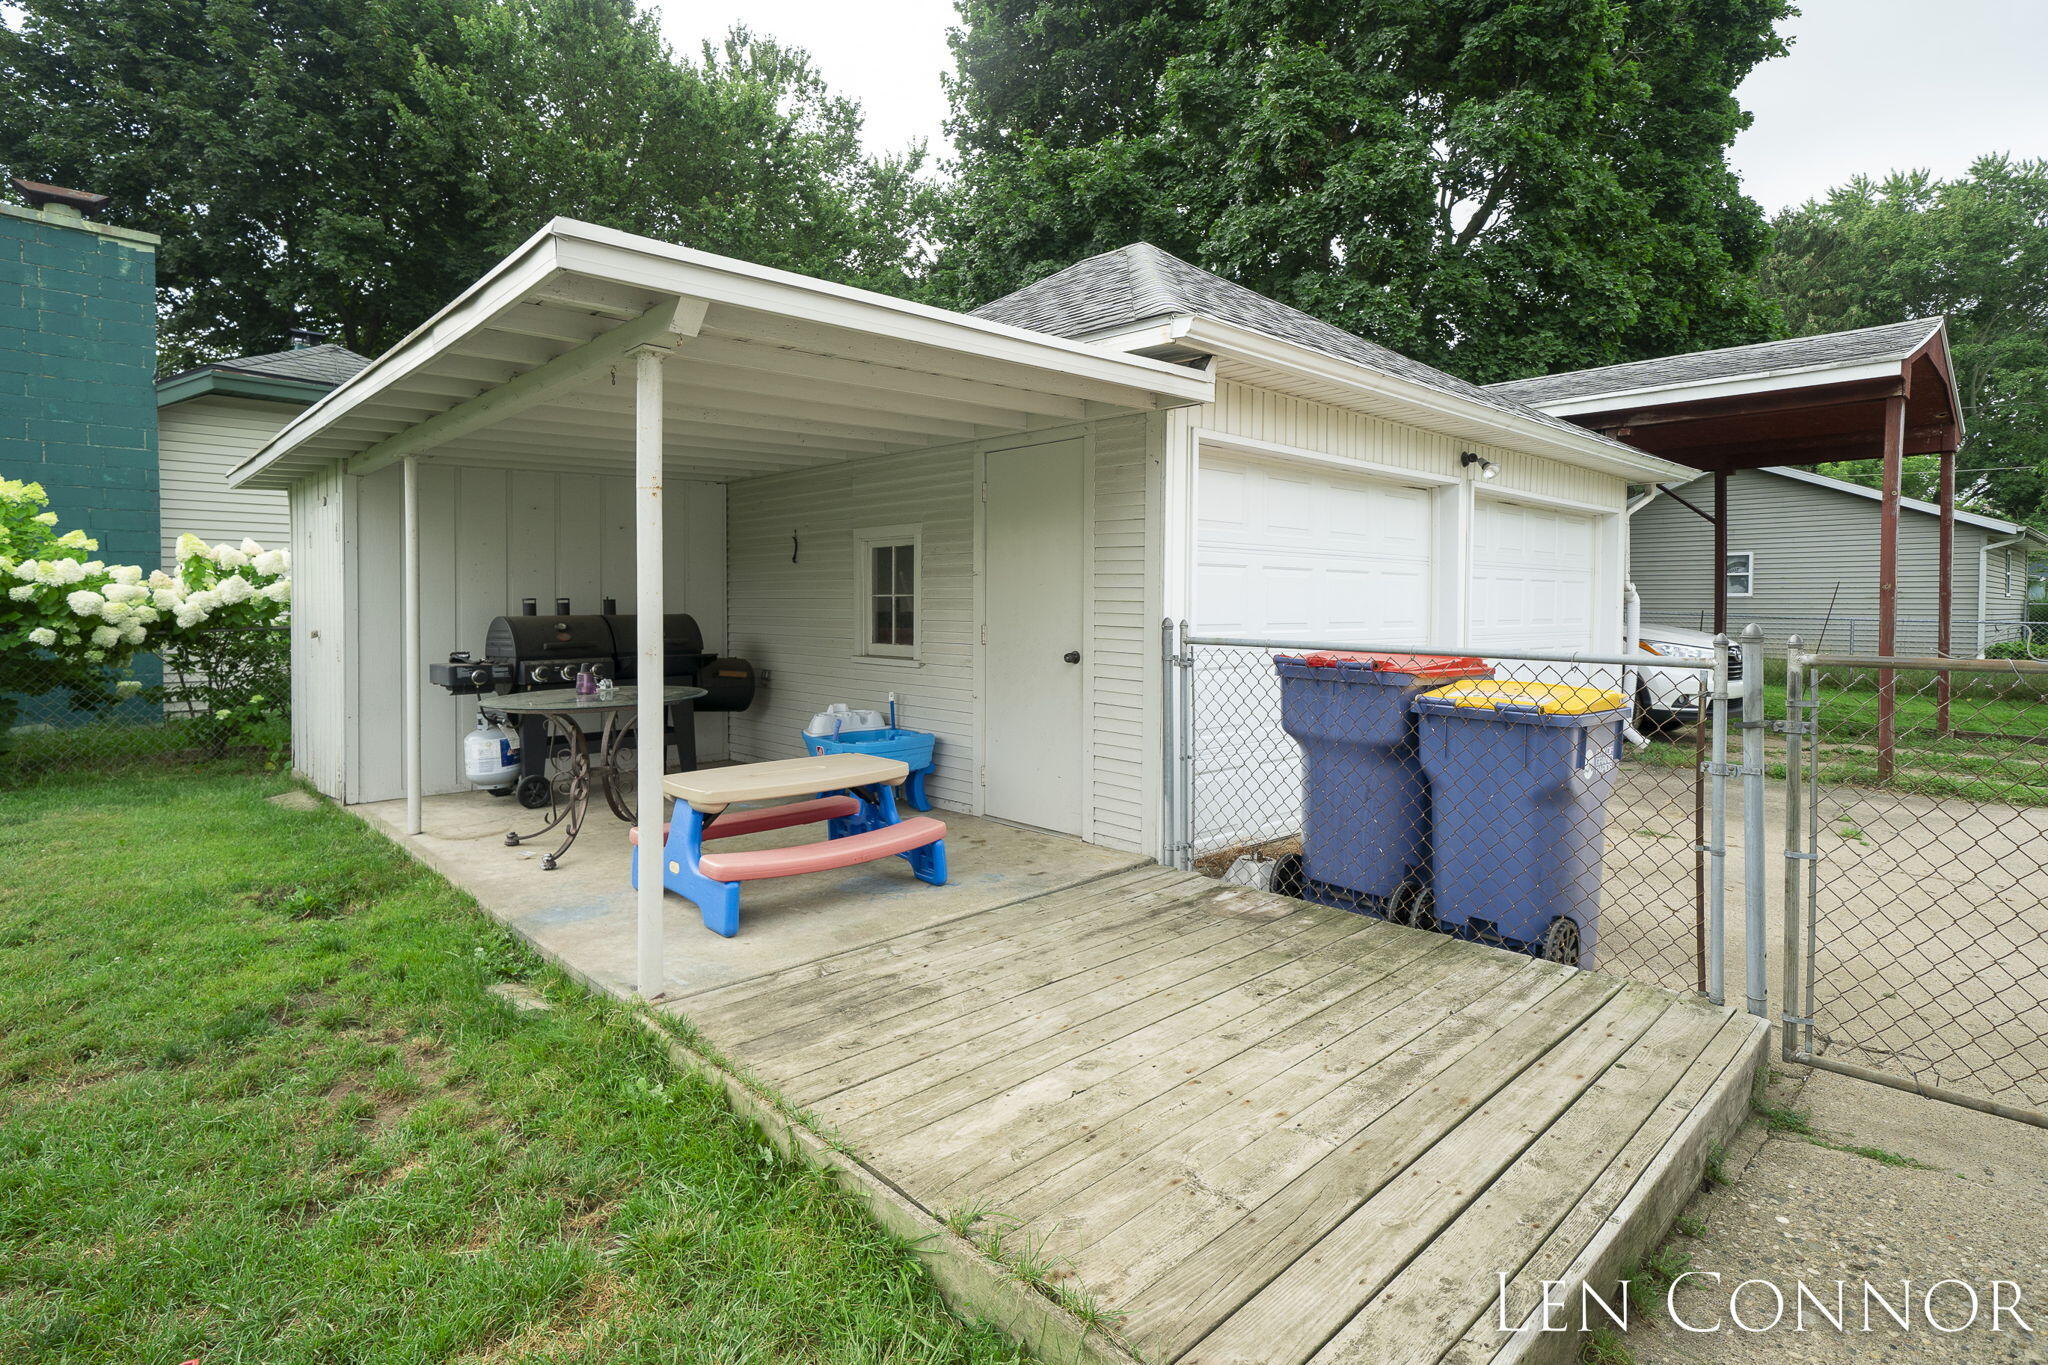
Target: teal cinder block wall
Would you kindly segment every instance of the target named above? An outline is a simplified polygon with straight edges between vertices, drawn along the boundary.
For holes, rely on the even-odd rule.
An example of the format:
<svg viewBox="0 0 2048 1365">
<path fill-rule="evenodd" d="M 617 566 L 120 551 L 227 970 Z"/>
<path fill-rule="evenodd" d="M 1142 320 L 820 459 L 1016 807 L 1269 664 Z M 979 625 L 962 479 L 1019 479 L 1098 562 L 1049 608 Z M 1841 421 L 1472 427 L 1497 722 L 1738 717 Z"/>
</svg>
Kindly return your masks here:
<svg viewBox="0 0 2048 1365">
<path fill-rule="evenodd" d="M 64 528 L 81 527 L 101 542 L 98 558 L 155 568 L 160 555 L 159 493 L 154 382 L 156 358 L 155 259 L 153 236 L 0 203 L 0 475 L 42 483 Z"/>
</svg>

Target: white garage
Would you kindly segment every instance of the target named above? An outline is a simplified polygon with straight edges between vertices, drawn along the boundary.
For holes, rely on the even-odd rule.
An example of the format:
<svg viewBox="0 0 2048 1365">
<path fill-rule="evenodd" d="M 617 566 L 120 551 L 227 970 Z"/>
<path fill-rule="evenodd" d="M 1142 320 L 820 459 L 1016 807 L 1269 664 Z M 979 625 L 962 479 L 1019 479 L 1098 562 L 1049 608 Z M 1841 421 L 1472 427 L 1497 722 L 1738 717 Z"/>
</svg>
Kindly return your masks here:
<svg viewBox="0 0 2048 1365">
<path fill-rule="evenodd" d="M 1476 502 L 1472 546 L 1472 590 L 1469 641 L 1492 648 L 1524 648 L 1549 652 L 1595 650 L 1600 643 L 1595 618 L 1601 615 L 1599 561 L 1600 522 L 1594 515 L 1482 495 Z M 1610 606 L 1619 612 L 1618 596 Z"/>
</svg>

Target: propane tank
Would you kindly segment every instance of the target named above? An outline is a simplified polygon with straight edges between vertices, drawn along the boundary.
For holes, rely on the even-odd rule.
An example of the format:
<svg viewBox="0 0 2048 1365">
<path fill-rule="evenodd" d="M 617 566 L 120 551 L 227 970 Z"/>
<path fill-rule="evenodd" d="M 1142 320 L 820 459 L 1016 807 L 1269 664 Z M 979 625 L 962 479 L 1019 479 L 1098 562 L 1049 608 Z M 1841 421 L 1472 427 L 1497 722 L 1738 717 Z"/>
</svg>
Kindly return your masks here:
<svg viewBox="0 0 2048 1365">
<path fill-rule="evenodd" d="M 519 774 L 518 742 L 516 732 L 493 726 L 485 716 L 479 714 L 476 727 L 465 737 L 462 747 L 466 779 L 473 785 L 483 787 L 503 787 L 516 782 Z"/>
</svg>

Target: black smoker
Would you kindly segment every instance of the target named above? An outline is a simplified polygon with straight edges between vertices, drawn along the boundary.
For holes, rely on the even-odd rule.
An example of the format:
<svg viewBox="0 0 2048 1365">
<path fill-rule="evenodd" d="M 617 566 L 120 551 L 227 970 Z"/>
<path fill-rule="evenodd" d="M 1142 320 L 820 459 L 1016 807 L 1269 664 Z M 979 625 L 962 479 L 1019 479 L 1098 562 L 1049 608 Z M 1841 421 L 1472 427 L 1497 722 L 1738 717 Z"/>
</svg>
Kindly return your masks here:
<svg viewBox="0 0 2048 1365">
<path fill-rule="evenodd" d="M 489 625 L 481 658 L 462 651 L 451 653 L 447 662 L 429 665 L 430 681 L 454 694 L 506 694 L 571 686 L 585 668 L 595 677 L 630 684 L 638 681 L 637 617 L 616 612 L 614 600 L 606 598 L 602 615 L 574 615 L 568 598 L 556 599 L 554 615 L 539 614 L 536 599 L 523 599 L 521 616 L 498 616 Z M 665 680 L 669 684 L 704 688 L 706 696 L 668 707 L 664 750 L 673 749 L 681 771 L 697 767 L 694 712 L 740 712 L 750 707 L 755 691 L 754 667 L 744 659 L 718 657 L 703 651 L 701 631 L 692 616 L 675 612 L 664 617 Z M 545 723 L 535 715 L 520 720 L 520 776 L 516 791 L 523 806 L 537 808 L 549 804 Z"/>
</svg>

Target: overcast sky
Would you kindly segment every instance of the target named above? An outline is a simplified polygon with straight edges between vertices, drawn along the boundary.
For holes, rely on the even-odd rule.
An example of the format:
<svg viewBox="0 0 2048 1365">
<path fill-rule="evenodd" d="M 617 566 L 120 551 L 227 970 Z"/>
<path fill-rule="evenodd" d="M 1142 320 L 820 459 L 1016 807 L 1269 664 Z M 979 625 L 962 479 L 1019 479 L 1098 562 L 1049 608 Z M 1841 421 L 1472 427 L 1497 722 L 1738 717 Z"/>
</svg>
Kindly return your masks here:
<svg viewBox="0 0 2048 1365">
<path fill-rule="evenodd" d="M 2048 0 L 1801 0 L 1802 15 L 1789 23 L 1793 53 L 1756 71 L 1740 93 L 1756 124 L 1736 142 L 1732 156 L 1752 195 L 1769 211 L 1799 202 L 1857 173 L 1921 166 L 1952 176 L 1983 151 L 2008 151 L 2023 157 L 2048 157 Z M 944 30 L 956 17 L 950 0 L 890 0 L 875 6 L 846 0 L 649 0 L 661 10 L 670 41 L 690 49 L 743 20 L 757 31 L 809 49 L 831 86 L 858 99 L 865 108 L 870 148 L 896 149 L 921 136 L 942 151 L 945 102 L 939 75 L 951 66 Z"/>
</svg>

